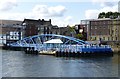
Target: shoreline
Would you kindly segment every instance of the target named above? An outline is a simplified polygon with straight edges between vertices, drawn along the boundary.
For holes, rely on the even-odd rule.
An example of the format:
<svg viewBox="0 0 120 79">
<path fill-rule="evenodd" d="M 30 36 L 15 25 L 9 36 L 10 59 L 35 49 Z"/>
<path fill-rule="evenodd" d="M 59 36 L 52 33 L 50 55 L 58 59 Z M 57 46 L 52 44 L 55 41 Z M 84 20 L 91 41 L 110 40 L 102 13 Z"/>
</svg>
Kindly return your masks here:
<svg viewBox="0 0 120 79">
<path fill-rule="evenodd" d="M 112 50 L 114 54 L 120 54 L 120 46 L 118 46 L 114 45 L 116 46 L 111 46 Z"/>
</svg>

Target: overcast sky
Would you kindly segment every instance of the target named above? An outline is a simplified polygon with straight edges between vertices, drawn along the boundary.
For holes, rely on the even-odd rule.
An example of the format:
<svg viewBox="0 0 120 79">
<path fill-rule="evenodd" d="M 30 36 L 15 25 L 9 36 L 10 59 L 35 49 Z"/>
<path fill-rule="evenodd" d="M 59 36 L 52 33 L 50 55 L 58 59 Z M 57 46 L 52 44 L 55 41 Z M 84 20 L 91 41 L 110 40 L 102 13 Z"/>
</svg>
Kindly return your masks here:
<svg viewBox="0 0 120 79">
<path fill-rule="evenodd" d="M 120 0 L 0 0 L 0 19 L 15 20 L 19 20 L 23 21 L 25 19 L 23 18 L 30 19 L 43 19 L 47 20 L 52 19 L 52 24 L 54 25 L 65 26 L 69 24 L 70 25 L 79 24 L 81 19 L 96 19 L 99 13 L 105 11 L 103 12 L 114 11 L 112 12 L 118 11 L 118 1 L 120 1 Z"/>
</svg>

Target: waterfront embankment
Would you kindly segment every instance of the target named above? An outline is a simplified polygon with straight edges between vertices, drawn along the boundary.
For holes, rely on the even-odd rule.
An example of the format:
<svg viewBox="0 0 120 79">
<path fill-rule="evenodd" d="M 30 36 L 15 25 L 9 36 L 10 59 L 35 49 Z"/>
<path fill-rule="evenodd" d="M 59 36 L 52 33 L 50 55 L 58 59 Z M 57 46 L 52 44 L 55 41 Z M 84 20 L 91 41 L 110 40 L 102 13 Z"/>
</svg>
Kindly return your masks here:
<svg viewBox="0 0 120 79">
<path fill-rule="evenodd" d="M 114 45 L 112 46 L 111 46 L 114 53 L 116 54 L 120 54 L 120 46 L 118 45 Z"/>
</svg>

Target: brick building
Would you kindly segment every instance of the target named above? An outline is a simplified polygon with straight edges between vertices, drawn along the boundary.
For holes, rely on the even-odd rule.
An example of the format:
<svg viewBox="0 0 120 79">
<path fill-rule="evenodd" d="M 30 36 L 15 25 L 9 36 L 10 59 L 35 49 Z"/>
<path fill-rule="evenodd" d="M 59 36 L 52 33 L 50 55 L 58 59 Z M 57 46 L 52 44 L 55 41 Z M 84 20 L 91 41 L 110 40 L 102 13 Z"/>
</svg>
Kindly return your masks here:
<svg viewBox="0 0 120 79">
<path fill-rule="evenodd" d="M 102 19 L 96 19 L 86 20 L 82 20 L 81 23 L 85 23 L 87 28 L 87 40 L 93 41 L 96 40 L 111 41 L 120 41 L 120 19 L 115 19 L 106 18 Z"/>
<path fill-rule="evenodd" d="M 25 34 L 24 38 L 25 37 L 41 34 L 58 34 L 62 35 L 71 36 L 69 27 L 59 27 L 56 25 L 52 25 L 51 23 L 51 19 L 50 19 L 47 21 L 43 19 L 42 20 L 40 19 L 36 20 L 32 19 L 24 19 L 23 23 L 21 24 L 25 27 L 24 32 L 24 36 Z"/>
<path fill-rule="evenodd" d="M 51 31 L 50 29 L 50 34 L 56 34 L 68 36 L 74 36 L 75 34 L 76 33 L 72 33 L 69 26 L 67 27 L 61 27 L 55 26 L 57 27 L 52 27 Z"/>
<path fill-rule="evenodd" d="M 36 35 L 41 34 L 49 34 L 50 32 L 51 26 L 52 28 L 51 19 L 48 21 L 43 20 L 45 19 L 40 20 L 42 19 L 37 20 L 29 19 L 24 19 L 23 24 L 25 28 L 25 32 L 24 33 L 25 37 Z"/>
</svg>

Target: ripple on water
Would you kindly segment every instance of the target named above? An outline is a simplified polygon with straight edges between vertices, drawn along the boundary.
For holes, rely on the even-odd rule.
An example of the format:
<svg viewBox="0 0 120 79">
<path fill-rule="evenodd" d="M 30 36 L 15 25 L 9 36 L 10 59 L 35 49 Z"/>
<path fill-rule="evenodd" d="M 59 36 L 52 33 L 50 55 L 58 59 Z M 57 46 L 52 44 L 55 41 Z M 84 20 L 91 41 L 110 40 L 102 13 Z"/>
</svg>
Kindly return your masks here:
<svg viewBox="0 0 120 79">
<path fill-rule="evenodd" d="M 3 57 L 2 55 L 3 64 L 2 62 L 3 71 L 2 73 L 4 77 L 117 77 L 118 75 L 118 67 L 117 58 L 118 56 L 116 55 L 113 57 L 94 58 L 75 58 L 57 57 L 45 55 L 30 55 L 23 53 L 25 52 L 17 51 L 8 51 L 4 50 L 2 53 Z"/>
</svg>

